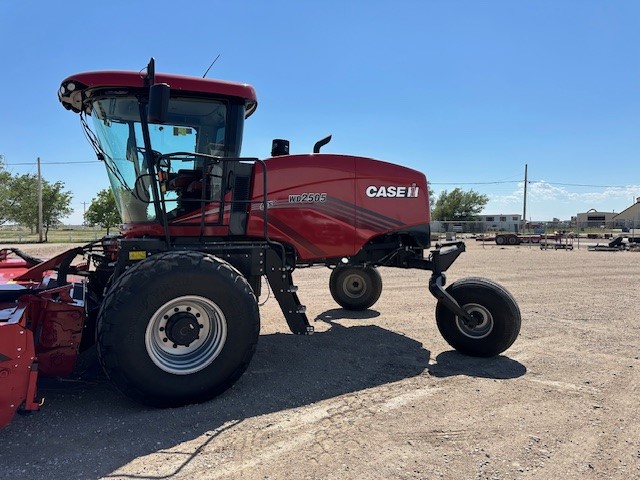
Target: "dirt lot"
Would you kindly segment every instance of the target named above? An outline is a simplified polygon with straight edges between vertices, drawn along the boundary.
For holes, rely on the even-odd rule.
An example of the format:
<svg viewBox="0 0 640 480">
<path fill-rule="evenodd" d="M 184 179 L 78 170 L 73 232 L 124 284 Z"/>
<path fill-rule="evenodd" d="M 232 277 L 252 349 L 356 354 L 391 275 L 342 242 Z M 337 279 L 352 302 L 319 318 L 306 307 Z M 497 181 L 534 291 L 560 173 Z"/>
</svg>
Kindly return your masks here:
<svg viewBox="0 0 640 480">
<path fill-rule="evenodd" d="M 449 282 L 467 276 L 485 276 L 506 286 L 519 302 L 523 320 L 520 338 L 503 356 L 491 359 L 474 359 L 457 354 L 442 340 L 434 321 L 435 301 L 427 291 L 428 272 L 382 269 L 384 292 L 372 310 L 357 315 L 337 308 L 328 292 L 328 269 L 299 270 L 294 277 L 310 318 L 315 318 L 316 335 L 303 337 L 291 335 L 273 297 L 261 308 L 262 328 L 258 350 L 247 372 L 231 390 L 210 403 L 169 410 L 148 410 L 129 401 L 98 376 L 91 382 L 48 383 L 41 390 L 47 401 L 40 413 L 18 417 L 0 435 L 0 478 L 46 478 L 351 479 L 515 479 L 602 478 L 627 479 L 640 477 L 640 322 L 639 294 L 640 252 L 543 251 L 525 246 L 500 248 L 468 242 L 469 250 L 449 269 Z"/>
</svg>

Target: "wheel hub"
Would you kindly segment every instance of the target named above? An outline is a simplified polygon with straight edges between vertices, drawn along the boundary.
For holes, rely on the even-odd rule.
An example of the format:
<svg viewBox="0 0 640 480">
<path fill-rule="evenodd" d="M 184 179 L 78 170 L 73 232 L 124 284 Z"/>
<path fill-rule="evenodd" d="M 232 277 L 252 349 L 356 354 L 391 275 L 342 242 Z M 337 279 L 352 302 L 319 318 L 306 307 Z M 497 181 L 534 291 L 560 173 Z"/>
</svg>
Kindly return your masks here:
<svg viewBox="0 0 640 480">
<path fill-rule="evenodd" d="M 185 375 L 197 372 L 207 367 L 221 352 L 226 342 L 227 334 L 227 320 L 221 308 L 214 302 L 208 298 L 197 296 L 183 296 L 172 299 L 160 307 L 150 318 L 145 335 L 145 345 L 150 358 L 154 364 L 164 371 L 172 374 Z"/>
<path fill-rule="evenodd" d="M 365 281 L 363 279 L 360 275 L 352 274 L 346 277 L 344 281 L 344 293 L 348 296 L 352 298 L 359 298 L 363 296 L 367 290 Z"/>
<path fill-rule="evenodd" d="M 174 344 L 179 345 L 189 346 L 191 343 L 199 338 L 200 328 L 201 328 L 195 316 L 187 312 L 179 312 L 170 317 L 166 324 L 165 329 L 168 340 Z"/>
<path fill-rule="evenodd" d="M 475 339 L 485 338 L 493 331 L 494 323 L 493 317 L 490 311 L 482 305 L 470 303 L 462 306 L 463 309 L 468 312 L 473 319 L 469 320 L 456 316 L 456 324 L 461 333 L 468 337 Z"/>
<path fill-rule="evenodd" d="M 478 312 L 474 311 L 469 312 L 469 313 L 471 317 L 469 320 L 465 319 L 462 320 L 467 327 L 472 329 L 478 327 L 483 321 L 482 315 Z"/>
</svg>

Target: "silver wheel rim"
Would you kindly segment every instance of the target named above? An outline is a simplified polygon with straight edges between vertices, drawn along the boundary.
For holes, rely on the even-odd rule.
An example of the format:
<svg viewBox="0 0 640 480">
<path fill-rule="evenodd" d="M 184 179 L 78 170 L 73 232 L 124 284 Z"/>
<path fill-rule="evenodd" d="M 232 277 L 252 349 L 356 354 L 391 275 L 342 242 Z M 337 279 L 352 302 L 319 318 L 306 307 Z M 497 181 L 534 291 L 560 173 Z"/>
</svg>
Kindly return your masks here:
<svg viewBox="0 0 640 480">
<path fill-rule="evenodd" d="M 174 299 L 164 304 L 154 313 L 149 322 L 145 334 L 145 341 L 147 353 L 155 365 L 165 372 L 178 375 L 188 375 L 199 371 L 210 365 L 219 355 L 225 344 L 227 336 L 227 323 L 224 314 L 218 305 L 209 299 L 198 296 L 183 296 Z M 184 318 L 184 327 L 193 338 L 183 344 L 177 341 L 172 340 L 169 329 L 176 318 Z"/>
<path fill-rule="evenodd" d="M 359 299 L 365 294 L 367 290 L 367 286 L 365 280 L 362 276 L 358 274 L 353 273 L 346 276 L 343 282 L 343 291 L 346 296 L 352 299 Z"/>
<path fill-rule="evenodd" d="M 456 317 L 456 323 L 457 327 L 462 334 L 473 339 L 481 339 L 487 337 L 492 332 L 494 325 L 494 321 L 490 312 L 482 305 L 470 303 L 462 306 L 462 308 L 474 317 L 479 323 L 475 326 L 469 326 L 464 320 L 457 316 Z"/>
</svg>

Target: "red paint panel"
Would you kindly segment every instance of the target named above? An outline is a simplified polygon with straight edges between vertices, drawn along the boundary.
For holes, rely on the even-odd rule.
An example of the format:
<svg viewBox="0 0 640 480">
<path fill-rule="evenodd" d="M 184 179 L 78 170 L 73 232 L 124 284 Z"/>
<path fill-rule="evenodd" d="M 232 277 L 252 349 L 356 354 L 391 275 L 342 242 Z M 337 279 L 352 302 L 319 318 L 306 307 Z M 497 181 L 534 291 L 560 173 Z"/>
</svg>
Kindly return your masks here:
<svg viewBox="0 0 640 480">
<path fill-rule="evenodd" d="M 74 74 L 63 80 L 59 96 L 60 101 L 68 108 L 78 112 L 81 107 L 79 93 L 86 89 L 97 88 L 145 88 L 145 74 L 140 72 L 124 71 L 97 71 Z M 158 73 L 154 76 L 156 83 L 167 83 L 173 91 L 179 91 L 244 98 L 249 104 L 257 104 L 256 92 L 252 86 L 246 84 L 196 77 Z M 248 114 L 252 113 L 256 107 L 252 107 Z M 69 89 L 71 83 L 74 90 Z"/>
<path fill-rule="evenodd" d="M 29 268 L 27 262 L 22 259 L 18 258 L 5 258 L 0 261 L 0 283 L 7 283 L 12 280 L 26 272 Z"/>
<path fill-rule="evenodd" d="M 296 155 L 276 157 L 265 160 L 267 170 L 269 238 L 294 245 L 302 260 L 353 255 L 355 247 L 354 173 L 355 157 L 317 154 L 315 155 Z M 261 201 L 263 193 L 263 172 L 260 164 L 256 164 L 254 172 L 253 191 L 251 200 L 255 203 L 250 215 L 247 232 L 249 236 L 261 237 L 263 233 L 263 211 L 256 205 Z M 335 203 L 336 198 L 345 203 Z"/>
<path fill-rule="evenodd" d="M 39 361 L 40 373 L 45 376 L 69 376 L 74 370 L 85 320 L 83 307 L 64 302 L 58 302 L 42 299 L 38 307 L 41 320 L 39 332 L 35 347 L 37 356 Z"/>
<path fill-rule="evenodd" d="M 366 242 L 379 235 L 430 222 L 426 178 L 421 172 L 377 160 L 351 156 L 326 154 L 310 154 L 276 157 L 265 160 L 268 188 L 267 193 L 269 233 L 270 238 L 294 245 L 301 260 L 308 261 L 354 255 Z M 263 173 L 260 164 L 255 164 L 252 200 L 255 204 L 252 209 L 248 226 L 248 235 L 260 237 L 263 231 L 263 211 L 258 204 L 262 198 Z M 373 197 L 366 195 L 370 186 L 385 187 L 384 195 L 403 193 L 404 197 L 397 196 Z M 299 198 L 305 195 L 309 198 Z"/>
<path fill-rule="evenodd" d="M 46 273 L 53 270 L 59 266 L 62 261 L 73 249 L 70 249 L 48 260 L 42 262 L 25 271 L 24 273 L 16 277 L 15 280 L 19 282 L 40 282 Z"/>
<path fill-rule="evenodd" d="M 139 238 L 147 236 L 152 237 L 164 237 L 164 230 L 161 224 L 154 223 L 139 223 L 135 224 L 125 224 L 122 229 L 122 233 L 125 238 Z M 201 229 L 198 221 L 194 221 L 192 225 L 178 225 L 170 224 L 169 229 L 170 236 L 175 237 L 199 237 Z M 203 236 L 226 236 L 230 233 L 228 225 L 222 225 L 220 226 L 205 226 L 203 232 Z"/>
<path fill-rule="evenodd" d="M 358 158 L 356 162 L 356 202 L 359 209 L 358 221 L 359 227 L 359 237 L 364 240 L 380 234 L 380 228 L 390 228 L 391 231 L 430 223 L 430 215 L 427 182 L 425 175 L 415 170 L 385 162 L 362 158 Z M 393 221 L 397 222 L 397 226 L 393 227 Z M 377 215 L 367 214 L 374 211 Z"/>
<path fill-rule="evenodd" d="M 24 308 L 18 308 L 14 305 L 3 305 L 0 308 L 0 354 L 0 429 L 10 422 L 18 408 L 24 403 L 27 409 L 36 409 L 38 405 L 34 405 L 36 391 L 29 386 L 32 376 L 37 375 L 37 370 L 33 368 L 35 358 L 33 336 L 32 332 L 25 328 Z"/>
</svg>

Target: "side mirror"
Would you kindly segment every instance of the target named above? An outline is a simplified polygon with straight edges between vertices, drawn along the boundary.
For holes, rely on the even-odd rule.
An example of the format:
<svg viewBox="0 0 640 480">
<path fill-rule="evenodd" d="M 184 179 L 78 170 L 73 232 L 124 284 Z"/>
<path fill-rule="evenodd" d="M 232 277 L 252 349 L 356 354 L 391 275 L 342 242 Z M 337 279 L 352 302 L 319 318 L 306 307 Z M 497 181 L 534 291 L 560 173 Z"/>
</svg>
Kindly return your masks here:
<svg viewBox="0 0 640 480">
<path fill-rule="evenodd" d="M 156 83 L 151 86 L 149 90 L 148 117 L 148 123 L 158 123 L 162 124 L 166 122 L 167 118 L 170 94 L 170 86 L 165 83 Z"/>
</svg>

